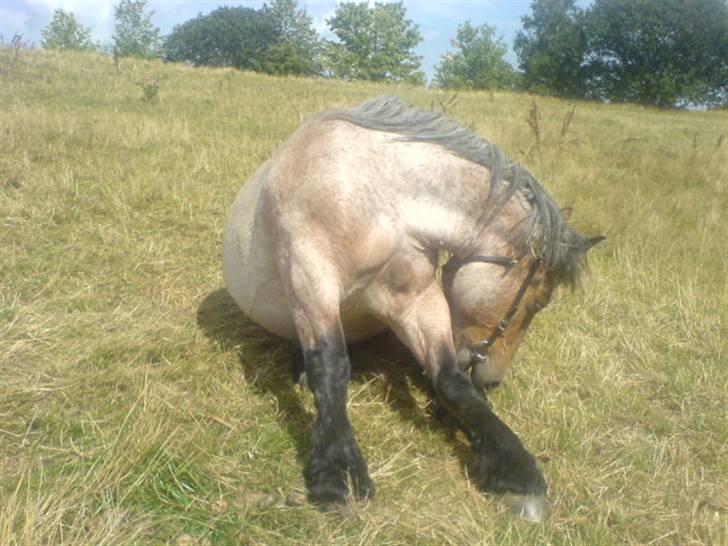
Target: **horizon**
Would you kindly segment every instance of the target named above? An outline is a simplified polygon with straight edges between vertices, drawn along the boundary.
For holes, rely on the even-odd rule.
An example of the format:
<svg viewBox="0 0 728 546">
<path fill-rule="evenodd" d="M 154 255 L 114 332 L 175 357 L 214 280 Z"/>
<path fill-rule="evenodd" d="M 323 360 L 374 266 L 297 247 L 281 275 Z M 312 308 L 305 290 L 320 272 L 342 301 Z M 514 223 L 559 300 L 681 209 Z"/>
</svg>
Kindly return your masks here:
<svg viewBox="0 0 728 546">
<path fill-rule="evenodd" d="M 415 49 L 416 54 L 422 57 L 421 67 L 429 83 L 433 78 L 435 68 L 446 53 L 453 50 L 451 42 L 455 37 L 458 25 L 470 20 L 475 25 L 487 24 L 496 28 L 496 37 L 502 38 L 509 50 L 503 58 L 518 71 L 518 62 L 513 47 L 513 40 L 517 31 L 521 29 L 522 17 L 531 13 L 531 0 L 454 0 L 443 2 L 428 0 L 405 1 L 404 5 L 407 11 L 407 18 L 419 27 L 423 39 Z M 103 47 L 111 44 L 114 28 L 113 8 L 118 2 L 110 0 L 5 0 L 0 5 L 0 35 L 6 43 L 17 33 L 21 34 L 25 42 L 34 47 L 40 47 L 42 29 L 49 24 L 56 9 L 62 9 L 73 14 L 77 21 L 91 30 L 91 39 Z M 195 2 L 172 0 L 153 0 L 147 2 L 147 12 L 152 12 L 151 22 L 159 28 L 162 36 L 168 35 L 174 27 L 201 14 L 206 14 L 220 7 L 244 6 L 259 9 L 266 3 L 260 0 L 240 2 L 214 1 Z M 329 31 L 326 19 L 332 17 L 341 2 L 329 0 L 310 0 L 297 3 L 312 20 L 312 25 L 322 39 L 331 39 L 335 36 Z M 577 6 L 584 8 L 591 4 L 591 0 L 577 0 Z"/>
</svg>

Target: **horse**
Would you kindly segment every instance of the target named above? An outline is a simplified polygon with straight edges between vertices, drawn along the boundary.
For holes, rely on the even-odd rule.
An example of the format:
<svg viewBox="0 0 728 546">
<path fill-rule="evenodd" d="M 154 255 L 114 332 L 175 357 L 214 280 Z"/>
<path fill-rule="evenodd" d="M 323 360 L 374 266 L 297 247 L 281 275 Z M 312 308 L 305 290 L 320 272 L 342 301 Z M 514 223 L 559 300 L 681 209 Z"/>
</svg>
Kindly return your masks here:
<svg viewBox="0 0 728 546">
<path fill-rule="evenodd" d="M 441 404 L 462 426 L 475 453 L 474 478 L 481 490 L 511 495 L 516 500 L 512 507 L 528 520 L 543 517 L 547 484 L 535 460 L 515 434 L 490 408 L 484 391 L 500 384 L 534 315 L 546 306 L 558 284 L 575 285 L 586 266 L 587 251 L 604 237 L 585 238 L 566 224 L 571 209 L 560 209 L 528 171 L 508 158 L 499 148 L 442 114 L 419 109 L 387 95 L 354 107 L 322 112 L 303 124 L 243 186 L 232 205 L 223 235 L 223 272 L 227 290 L 244 313 L 269 332 L 299 343 L 307 383 L 314 396 L 317 414 L 312 433 L 312 455 L 305 474 L 310 501 L 323 505 L 373 497 L 374 487 L 347 414 L 347 391 L 351 369 L 346 344 L 367 339 L 388 327 L 408 347 L 431 382 Z M 451 256 L 443 268 L 439 256 Z"/>
</svg>

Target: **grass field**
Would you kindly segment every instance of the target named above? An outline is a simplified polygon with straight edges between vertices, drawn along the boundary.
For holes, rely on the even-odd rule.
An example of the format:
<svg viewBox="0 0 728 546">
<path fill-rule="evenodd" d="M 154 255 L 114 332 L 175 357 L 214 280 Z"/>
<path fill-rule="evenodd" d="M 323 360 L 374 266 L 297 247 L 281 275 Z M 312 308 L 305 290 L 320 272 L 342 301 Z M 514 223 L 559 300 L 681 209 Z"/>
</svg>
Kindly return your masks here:
<svg viewBox="0 0 728 546">
<path fill-rule="evenodd" d="M 110 59 L 95 55 L 4 50 L 0 50 L 0 539 L 3 546 L 176 544 L 183 545 L 251 544 L 718 545 L 728 544 L 728 360 L 725 347 L 728 300 L 727 242 L 728 116 L 727 112 L 673 112 L 578 102 L 571 124 L 563 129 L 570 102 L 515 94 L 461 93 L 447 113 L 494 142 L 530 168 L 560 204 L 574 206 L 573 224 L 583 233 L 610 237 L 591 254 L 591 272 L 580 291 L 561 293 L 532 326 L 508 382 L 491 396 L 493 405 L 539 460 L 550 486 L 551 518 L 538 526 L 514 519 L 502 503 L 477 491 L 468 480 L 469 449 L 463 436 L 428 414 L 428 392 L 409 355 L 390 337 L 377 338 L 352 354 L 355 372 L 350 391 L 350 414 L 377 488 L 375 500 L 324 514 L 305 502 L 303 476 L 314 409 L 310 394 L 290 385 L 287 369 L 291 346 L 264 333 L 240 314 L 222 288 L 220 242 L 227 210 L 242 183 L 309 114 L 390 92 L 426 108 L 448 104 L 441 92 L 406 87 L 273 77 L 122 59 L 118 73 Z M 526 122 L 535 101 L 539 116 L 538 133 Z"/>
</svg>

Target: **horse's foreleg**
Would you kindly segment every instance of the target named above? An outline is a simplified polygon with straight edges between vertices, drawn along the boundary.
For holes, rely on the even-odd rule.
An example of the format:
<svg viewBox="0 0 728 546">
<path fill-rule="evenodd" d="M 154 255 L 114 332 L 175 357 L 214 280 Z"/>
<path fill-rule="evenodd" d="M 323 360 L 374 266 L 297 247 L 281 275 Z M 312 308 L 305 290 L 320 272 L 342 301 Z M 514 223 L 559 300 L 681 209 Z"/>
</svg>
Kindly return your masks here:
<svg viewBox="0 0 728 546">
<path fill-rule="evenodd" d="M 318 411 L 312 437 L 312 456 L 305 474 L 311 500 L 318 503 L 345 502 L 350 482 L 356 498 L 362 499 L 373 496 L 373 485 L 369 477 L 366 463 L 355 440 L 353 430 L 347 414 L 347 393 L 350 374 L 350 365 L 339 315 L 337 294 L 333 284 L 326 284 L 328 277 L 318 277 L 312 283 L 307 270 L 295 263 L 290 270 L 291 275 L 287 286 L 293 318 L 299 335 L 307 384 L 313 393 Z"/>
<path fill-rule="evenodd" d="M 496 416 L 476 389 L 468 376 L 458 367 L 452 339 L 449 308 L 439 286 L 434 284 L 409 301 L 397 314 L 401 317 L 392 326 L 404 343 L 410 347 L 432 381 L 439 398 L 451 414 L 460 421 L 469 437 L 476 455 L 475 477 L 479 486 L 485 490 L 530 495 L 543 495 L 546 490 L 546 483 L 532 456 L 524 447 L 516 435 Z"/>
<path fill-rule="evenodd" d="M 457 365 L 453 357 L 452 361 L 442 364 L 434 382 L 435 388 L 440 398 L 449 411 L 461 421 L 470 437 L 472 446 L 477 455 L 476 463 L 474 468 L 476 481 L 485 490 L 503 493 L 507 492 L 525 495 L 543 495 L 546 491 L 546 483 L 533 457 L 524 447 L 520 440 L 510 429 L 488 406 L 473 385 L 470 379 Z"/>
</svg>

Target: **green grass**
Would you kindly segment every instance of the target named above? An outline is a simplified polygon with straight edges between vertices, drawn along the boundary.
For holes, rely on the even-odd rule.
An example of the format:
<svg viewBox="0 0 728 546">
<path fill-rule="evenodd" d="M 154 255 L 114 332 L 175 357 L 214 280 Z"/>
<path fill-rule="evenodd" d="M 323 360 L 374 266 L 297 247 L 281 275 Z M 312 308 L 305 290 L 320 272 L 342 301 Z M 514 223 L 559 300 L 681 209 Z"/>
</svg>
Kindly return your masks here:
<svg viewBox="0 0 728 546">
<path fill-rule="evenodd" d="M 727 112 L 672 112 L 580 102 L 566 136 L 559 136 L 570 103 L 518 94 L 461 93 L 448 114 L 500 145 L 532 170 L 561 204 L 575 207 L 574 225 L 584 233 L 610 236 L 591 256 L 591 274 L 580 291 L 561 293 L 532 327 L 506 385 L 492 396 L 493 405 L 539 459 L 550 485 L 551 518 L 540 526 L 518 521 L 494 498 L 478 493 L 467 478 L 468 447 L 462 436 L 429 415 L 427 389 L 408 356 L 391 338 L 380 338 L 352 356 L 356 372 L 350 390 L 351 416 L 378 490 L 374 502 L 324 514 L 300 500 L 313 411 L 311 396 L 289 384 L 287 369 L 291 346 L 266 334 L 238 313 L 222 288 L 220 241 L 227 210 L 243 181 L 312 113 L 392 92 L 426 108 L 438 103 L 439 92 L 408 87 L 275 77 L 123 59 L 118 75 L 110 58 L 84 54 L 0 50 L 0 545 L 55 544 L 503 544 L 603 545 L 614 544 L 716 545 L 728 543 L 728 364 L 725 351 L 728 278 L 725 219 L 728 158 Z M 541 115 L 540 151 L 526 119 L 533 100 Z M 143 101 L 145 83 L 159 81 L 157 98 Z"/>
</svg>

